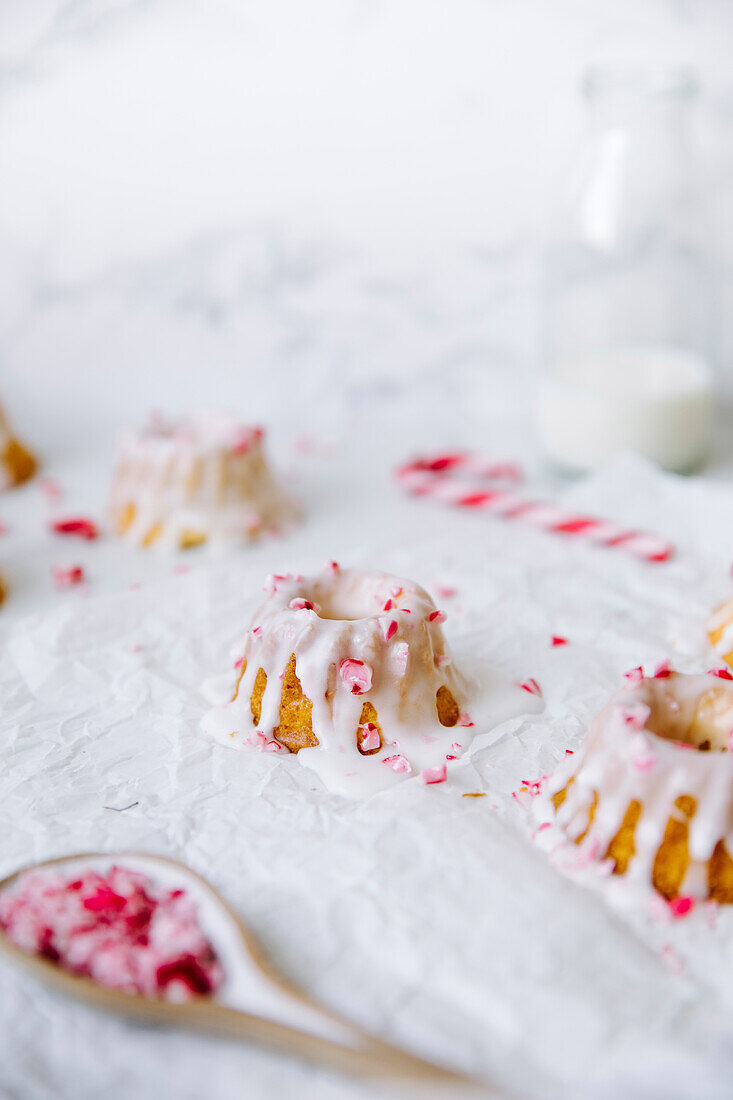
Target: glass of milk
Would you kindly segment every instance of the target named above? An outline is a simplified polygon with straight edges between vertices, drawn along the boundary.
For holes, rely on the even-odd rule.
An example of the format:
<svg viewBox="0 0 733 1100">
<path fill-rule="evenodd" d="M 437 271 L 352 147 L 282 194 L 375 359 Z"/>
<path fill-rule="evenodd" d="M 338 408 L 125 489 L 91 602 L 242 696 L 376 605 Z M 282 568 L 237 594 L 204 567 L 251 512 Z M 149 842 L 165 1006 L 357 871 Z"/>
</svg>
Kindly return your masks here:
<svg viewBox="0 0 733 1100">
<path fill-rule="evenodd" d="M 671 471 L 692 472 L 705 461 L 711 437 L 714 400 L 714 381 L 710 355 L 712 296 L 710 265 L 705 252 L 704 213 L 695 171 L 698 162 L 689 134 L 691 109 L 698 89 L 693 75 L 685 71 L 655 73 L 617 67 L 589 72 L 584 86 L 588 125 L 585 141 L 545 254 L 545 363 L 538 396 L 539 432 L 544 451 L 552 466 L 566 472 L 587 471 L 625 451 L 637 452 Z"/>
</svg>

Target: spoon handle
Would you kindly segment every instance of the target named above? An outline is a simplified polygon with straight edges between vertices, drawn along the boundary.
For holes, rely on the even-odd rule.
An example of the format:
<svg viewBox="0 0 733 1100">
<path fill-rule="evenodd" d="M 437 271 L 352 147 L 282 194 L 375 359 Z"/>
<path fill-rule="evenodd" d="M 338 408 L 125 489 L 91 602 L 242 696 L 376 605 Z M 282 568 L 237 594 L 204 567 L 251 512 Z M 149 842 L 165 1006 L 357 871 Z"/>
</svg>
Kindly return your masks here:
<svg viewBox="0 0 733 1100">
<path fill-rule="evenodd" d="M 437 1086 L 451 1087 L 451 1097 L 458 1095 L 454 1090 L 460 1086 L 469 1091 L 483 1089 L 483 1095 L 499 1099 L 499 1094 L 490 1092 L 476 1082 L 461 1074 L 420 1058 L 371 1036 L 350 1025 L 354 1040 L 354 1046 L 339 1043 L 271 1020 L 222 1005 L 210 1005 L 197 1016 L 196 1025 L 213 1033 L 258 1043 L 312 1062 L 317 1062 L 332 1069 L 366 1078 L 431 1083 Z"/>
</svg>

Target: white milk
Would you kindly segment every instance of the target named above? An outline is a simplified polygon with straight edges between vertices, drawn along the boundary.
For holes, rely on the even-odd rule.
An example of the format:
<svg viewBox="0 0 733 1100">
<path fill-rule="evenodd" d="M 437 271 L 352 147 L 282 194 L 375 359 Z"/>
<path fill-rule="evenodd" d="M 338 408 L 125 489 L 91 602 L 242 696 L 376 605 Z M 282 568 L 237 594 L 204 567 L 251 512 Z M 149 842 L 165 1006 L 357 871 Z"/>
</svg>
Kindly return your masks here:
<svg viewBox="0 0 733 1100">
<path fill-rule="evenodd" d="M 546 457 L 558 467 L 573 471 L 589 470 L 623 451 L 634 451 L 675 472 L 689 472 L 705 459 L 710 441 L 713 412 L 713 379 L 709 364 L 695 354 L 663 346 L 655 349 L 632 348 L 586 354 L 558 361 L 542 381 L 539 396 L 539 430 Z"/>
</svg>

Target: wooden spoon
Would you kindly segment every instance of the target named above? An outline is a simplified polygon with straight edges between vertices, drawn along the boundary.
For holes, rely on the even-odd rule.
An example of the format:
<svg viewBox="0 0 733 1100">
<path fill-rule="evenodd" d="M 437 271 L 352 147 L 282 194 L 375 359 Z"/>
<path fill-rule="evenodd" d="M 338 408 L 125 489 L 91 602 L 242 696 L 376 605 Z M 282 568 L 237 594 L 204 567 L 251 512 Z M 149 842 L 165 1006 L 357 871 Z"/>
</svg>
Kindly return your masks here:
<svg viewBox="0 0 733 1100">
<path fill-rule="evenodd" d="M 153 1023 L 191 1028 L 261 1044 L 348 1073 L 373 1079 L 420 1083 L 421 1096 L 431 1084 L 444 1095 L 458 1096 L 457 1087 L 470 1091 L 481 1089 L 483 1094 L 500 1100 L 499 1095 L 460 1074 L 407 1053 L 371 1035 L 310 999 L 278 974 L 267 961 L 249 929 L 210 884 L 187 867 L 169 858 L 141 853 L 125 852 L 109 854 L 95 853 L 59 858 L 24 868 L 0 881 L 0 891 L 7 889 L 26 871 L 65 868 L 72 876 L 87 868 L 105 874 L 115 863 L 141 873 L 163 888 L 184 888 L 197 904 L 198 918 L 225 971 L 225 982 L 215 997 L 200 997 L 181 1004 L 108 988 L 87 977 L 70 973 L 51 961 L 16 947 L 0 929 L 0 948 L 14 960 L 54 987 L 96 1006 Z"/>
</svg>

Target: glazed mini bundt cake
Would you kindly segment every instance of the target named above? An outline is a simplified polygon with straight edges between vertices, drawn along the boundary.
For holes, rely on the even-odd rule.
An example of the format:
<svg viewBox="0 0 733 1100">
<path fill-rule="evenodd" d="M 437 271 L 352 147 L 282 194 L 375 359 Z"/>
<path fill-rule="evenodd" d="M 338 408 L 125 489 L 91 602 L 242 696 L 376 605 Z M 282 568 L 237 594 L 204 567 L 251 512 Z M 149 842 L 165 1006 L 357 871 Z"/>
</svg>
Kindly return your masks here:
<svg viewBox="0 0 733 1100">
<path fill-rule="evenodd" d="M 35 457 L 15 436 L 3 411 L 0 406 L 0 490 L 10 488 L 21 484 L 33 476 L 37 468 L 37 462 Z"/>
<path fill-rule="evenodd" d="M 265 456 L 262 429 L 243 426 L 225 415 L 201 412 L 172 423 L 155 416 L 143 430 L 124 432 L 120 438 L 110 503 L 111 520 L 118 535 L 145 547 L 156 545 L 184 549 L 219 540 L 250 539 L 294 519 L 298 510 L 273 477 Z"/>
<path fill-rule="evenodd" d="M 708 625 L 708 636 L 712 645 L 720 657 L 728 664 L 733 666 L 733 598 L 731 598 L 714 612 Z"/>
<path fill-rule="evenodd" d="M 733 904 L 733 756 L 730 750 L 733 731 L 733 683 L 711 675 L 688 675 L 669 672 L 664 667 L 654 678 L 644 678 L 638 669 L 629 687 L 615 696 L 597 717 L 579 751 L 568 755 L 554 775 L 544 782 L 536 805 L 539 815 L 554 822 L 590 861 L 608 861 L 611 872 L 651 886 L 668 900 L 684 895 Z"/>
<path fill-rule="evenodd" d="M 468 741 L 454 727 L 467 722 L 463 714 L 464 682 L 453 666 L 441 625 L 445 618 L 424 589 L 411 582 L 384 573 L 344 570 L 332 562 L 322 575 L 310 578 L 288 575 L 268 578 L 267 596 L 237 652 L 236 679 L 232 701 L 209 712 L 203 723 L 205 730 L 225 743 L 295 753 L 322 776 L 327 786 L 345 793 L 367 793 L 429 768 L 445 768 L 445 759 L 454 760 Z"/>
</svg>

